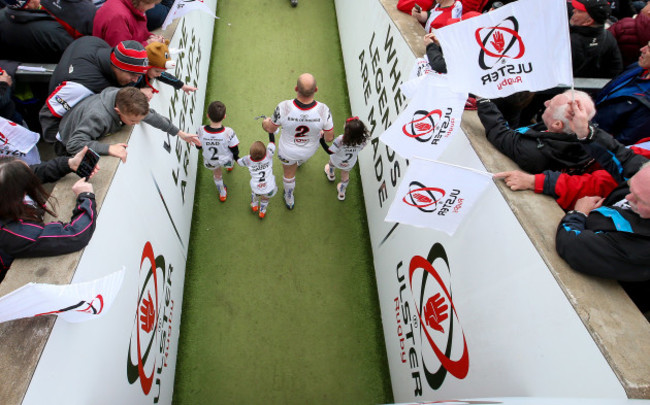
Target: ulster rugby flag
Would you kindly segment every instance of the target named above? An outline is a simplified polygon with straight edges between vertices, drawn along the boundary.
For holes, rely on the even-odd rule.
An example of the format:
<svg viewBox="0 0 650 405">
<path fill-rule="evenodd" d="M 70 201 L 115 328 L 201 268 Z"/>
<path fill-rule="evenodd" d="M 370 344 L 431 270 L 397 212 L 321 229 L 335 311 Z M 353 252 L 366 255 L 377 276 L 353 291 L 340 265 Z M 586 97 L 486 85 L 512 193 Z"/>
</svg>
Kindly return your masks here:
<svg viewBox="0 0 650 405">
<path fill-rule="evenodd" d="M 198 10 L 208 14 L 215 18 L 219 19 L 213 12 L 210 7 L 205 4 L 203 0 L 175 0 L 164 22 L 163 21 L 162 30 L 166 29 L 169 24 L 171 24 L 174 19 L 180 18 L 191 11 Z"/>
<path fill-rule="evenodd" d="M 483 173 L 438 162 L 427 161 L 415 158 L 411 160 L 408 170 L 397 191 L 393 202 L 384 221 L 401 223 L 421 227 L 426 227 L 446 232 L 448 235 L 453 235 L 460 223 L 480 197 L 493 177 L 487 173 Z"/>
<path fill-rule="evenodd" d="M 536 91 L 554 87 L 560 84 L 569 85 L 573 84 L 571 54 L 566 4 L 566 0 L 520 0 L 477 17 L 442 28 L 436 32 L 442 48 L 447 66 L 450 83 L 455 90 L 465 91 L 484 97 L 502 97 L 521 91 Z"/>
<path fill-rule="evenodd" d="M 467 97 L 467 93 L 456 93 L 450 90 L 444 77 L 433 75 L 427 75 L 420 78 L 412 79 L 419 82 L 418 89 L 405 109 L 400 114 L 393 124 L 381 135 L 380 139 L 403 157 L 409 159 L 416 155 L 428 159 L 436 159 L 448 145 L 453 133 L 459 130 L 461 117 Z"/>
<path fill-rule="evenodd" d="M 65 285 L 58 285 L 30 283 L 0 298 L 0 323 L 21 318 L 55 314 L 69 322 L 79 322 L 98 318 L 106 313 L 114 301 L 121 287 L 125 272 L 125 267 L 124 269 L 94 281 Z"/>
<path fill-rule="evenodd" d="M 10 146 L 13 150 L 25 153 L 29 152 L 37 143 L 39 139 L 39 135 L 7 119 L 0 117 L 0 146 Z"/>
</svg>

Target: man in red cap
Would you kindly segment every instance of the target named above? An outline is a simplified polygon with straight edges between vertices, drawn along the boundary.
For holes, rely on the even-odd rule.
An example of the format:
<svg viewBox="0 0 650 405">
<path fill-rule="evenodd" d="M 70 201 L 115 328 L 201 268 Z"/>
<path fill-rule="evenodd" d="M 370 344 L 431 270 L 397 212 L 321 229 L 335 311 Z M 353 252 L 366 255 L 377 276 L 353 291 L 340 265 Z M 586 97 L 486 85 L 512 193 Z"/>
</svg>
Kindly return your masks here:
<svg viewBox="0 0 650 405">
<path fill-rule="evenodd" d="M 123 41 L 113 48 L 100 38 L 87 36 L 74 41 L 65 51 L 52 76 L 49 87 L 50 94 L 39 114 L 39 120 L 42 127 L 43 139 L 51 143 L 57 142 L 55 138 L 58 131 L 59 122 L 65 113 L 77 103 L 88 96 L 99 93 L 107 87 L 122 87 L 137 82 L 141 76 L 145 74 L 149 68 L 149 64 L 145 48 L 139 43 L 135 41 Z"/>
<path fill-rule="evenodd" d="M 609 17 L 611 9 L 607 0 L 572 0 L 573 11 L 570 21 L 570 35 L 572 51 L 573 73 L 575 77 L 598 78 L 611 78 L 623 71 L 622 59 L 615 38 L 603 26 Z"/>
</svg>

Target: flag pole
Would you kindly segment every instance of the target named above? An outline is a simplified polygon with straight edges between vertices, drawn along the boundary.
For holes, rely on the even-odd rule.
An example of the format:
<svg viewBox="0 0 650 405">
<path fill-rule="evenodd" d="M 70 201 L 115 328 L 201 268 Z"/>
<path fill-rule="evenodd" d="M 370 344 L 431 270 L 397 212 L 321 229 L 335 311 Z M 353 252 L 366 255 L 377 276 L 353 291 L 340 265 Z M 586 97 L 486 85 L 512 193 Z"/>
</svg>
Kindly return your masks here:
<svg viewBox="0 0 650 405">
<path fill-rule="evenodd" d="M 438 161 L 425 158 L 418 156 L 414 156 L 413 158 L 425 161 L 442 164 L 455 167 L 466 170 L 475 172 L 475 173 L 490 177 L 493 177 L 493 174 L 489 172 L 471 168 L 445 162 Z"/>
</svg>

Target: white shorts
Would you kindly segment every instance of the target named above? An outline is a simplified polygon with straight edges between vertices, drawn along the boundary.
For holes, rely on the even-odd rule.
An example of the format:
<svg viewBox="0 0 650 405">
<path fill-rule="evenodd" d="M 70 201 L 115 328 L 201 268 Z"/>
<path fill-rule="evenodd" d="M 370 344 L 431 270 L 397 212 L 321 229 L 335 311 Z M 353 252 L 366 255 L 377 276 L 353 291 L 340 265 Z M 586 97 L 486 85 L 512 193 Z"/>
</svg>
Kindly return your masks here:
<svg viewBox="0 0 650 405">
<path fill-rule="evenodd" d="M 263 197 L 270 198 L 276 195 L 278 189 L 276 186 L 271 192 L 264 194 L 259 194 L 252 192 L 257 196 Z"/>
<path fill-rule="evenodd" d="M 307 161 L 310 157 L 314 155 L 314 153 L 308 154 L 310 155 L 305 155 L 305 157 L 300 159 L 289 159 L 283 156 L 281 151 L 278 151 L 278 155 L 277 153 L 278 158 L 282 164 L 286 166 L 290 166 L 296 164 L 300 166 L 301 165 Z"/>
</svg>

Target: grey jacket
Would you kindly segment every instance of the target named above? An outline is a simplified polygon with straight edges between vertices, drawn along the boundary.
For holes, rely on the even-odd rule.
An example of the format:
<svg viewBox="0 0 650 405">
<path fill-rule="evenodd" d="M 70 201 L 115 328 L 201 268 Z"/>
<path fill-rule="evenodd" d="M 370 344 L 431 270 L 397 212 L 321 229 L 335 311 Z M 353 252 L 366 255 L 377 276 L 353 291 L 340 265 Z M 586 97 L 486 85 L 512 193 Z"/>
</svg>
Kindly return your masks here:
<svg viewBox="0 0 650 405">
<path fill-rule="evenodd" d="M 90 96 L 80 102 L 75 106 L 62 118 L 59 130 L 60 137 L 68 153 L 74 154 L 80 151 L 86 145 L 101 155 L 107 155 L 110 145 L 99 143 L 98 139 L 109 134 L 121 130 L 124 126 L 115 110 L 115 98 L 120 88 L 108 87 L 99 94 Z M 180 130 L 167 118 L 150 109 L 149 114 L 142 120 L 152 126 L 175 136 Z"/>
</svg>

